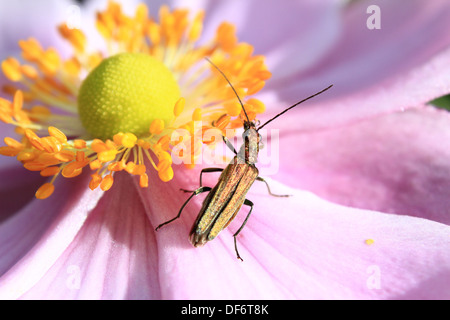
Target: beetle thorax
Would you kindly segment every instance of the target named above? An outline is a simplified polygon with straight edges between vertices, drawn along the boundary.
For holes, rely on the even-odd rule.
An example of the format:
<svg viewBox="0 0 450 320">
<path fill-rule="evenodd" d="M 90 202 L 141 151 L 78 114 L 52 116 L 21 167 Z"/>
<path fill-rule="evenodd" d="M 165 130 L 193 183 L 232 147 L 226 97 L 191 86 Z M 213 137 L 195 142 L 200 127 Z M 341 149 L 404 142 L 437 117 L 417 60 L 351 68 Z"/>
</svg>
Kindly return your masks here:
<svg viewBox="0 0 450 320">
<path fill-rule="evenodd" d="M 243 134 L 243 138 L 244 142 L 240 149 L 238 153 L 238 159 L 244 163 L 251 164 L 256 164 L 259 150 L 259 135 L 255 128 L 250 128 L 245 130 Z"/>
</svg>

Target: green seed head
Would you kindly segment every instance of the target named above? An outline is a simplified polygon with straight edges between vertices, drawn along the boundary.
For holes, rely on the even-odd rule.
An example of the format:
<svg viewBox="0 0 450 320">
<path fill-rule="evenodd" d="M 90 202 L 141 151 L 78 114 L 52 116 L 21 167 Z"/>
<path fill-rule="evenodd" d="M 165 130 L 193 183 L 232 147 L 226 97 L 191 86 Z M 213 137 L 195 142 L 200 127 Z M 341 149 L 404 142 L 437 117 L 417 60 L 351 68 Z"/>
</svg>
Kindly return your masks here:
<svg viewBox="0 0 450 320">
<path fill-rule="evenodd" d="M 173 108 L 176 102 L 180 97 L 180 89 L 170 70 L 159 61 L 146 54 L 134 53 L 125 53 L 116 55 L 106 59 L 89 74 L 82 84 L 78 98 L 78 108 L 82 124 L 90 135 L 94 138 L 103 139 L 110 139 L 119 132 L 129 132 L 134 134 L 138 137 L 147 134 L 151 123 L 155 119 L 161 119 L 167 124 L 173 117 Z"/>
</svg>

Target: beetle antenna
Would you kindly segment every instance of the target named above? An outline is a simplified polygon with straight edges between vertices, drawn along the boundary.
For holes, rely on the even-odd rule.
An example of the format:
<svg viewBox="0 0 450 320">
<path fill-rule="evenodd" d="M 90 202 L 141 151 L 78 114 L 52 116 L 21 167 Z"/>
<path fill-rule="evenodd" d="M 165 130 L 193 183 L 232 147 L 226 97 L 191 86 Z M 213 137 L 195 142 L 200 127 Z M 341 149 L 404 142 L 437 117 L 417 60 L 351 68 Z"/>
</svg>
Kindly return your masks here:
<svg viewBox="0 0 450 320">
<path fill-rule="evenodd" d="M 219 69 L 219 67 L 212 62 L 208 57 L 205 57 L 206 60 L 219 71 L 228 83 L 232 89 L 236 96 L 240 104 L 241 105 L 248 122 L 250 122 L 249 118 L 247 114 L 243 104 L 237 92 L 233 86 L 230 81 L 227 77 L 223 72 L 223 71 Z"/>
<path fill-rule="evenodd" d="M 334 85 L 331 85 L 326 88 L 304 99 L 296 103 L 290 107 L 286 109 L 269 120 L 259 127 L 257 130 L 258 131 L 266 125 L 272 121 L 277 118 L 291 109 L 308 100 L 326 91 L 332 87 Z"/>
</svg>

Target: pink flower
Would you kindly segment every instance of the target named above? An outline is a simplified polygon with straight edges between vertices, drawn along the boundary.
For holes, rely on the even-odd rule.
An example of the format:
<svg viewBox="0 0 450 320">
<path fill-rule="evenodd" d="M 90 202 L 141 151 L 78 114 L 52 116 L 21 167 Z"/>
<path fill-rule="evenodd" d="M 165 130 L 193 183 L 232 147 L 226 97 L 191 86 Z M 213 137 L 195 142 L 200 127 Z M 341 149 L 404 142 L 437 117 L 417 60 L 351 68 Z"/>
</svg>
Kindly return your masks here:
<svg viewBox="0 0 450 320">
<path fill-rule="evenodd" d="M 34 192 L 44 180 L 2 156 L 0 164 L 0 200 L 2 204 L 0 231 L 0 298 L 48 299 L 450 299 L 450 240 L 449 236 L 450 118 L 447 112 L 426 105 L 430 100 L 450 92 L 450 40 L 447 34 L 449 9 L 445 1 L 411 1 L 406 8 L 400 1 L 362 1 L 346 5 L 337 1 L 293 2 L 281 7 L 277 1 L 221 1 L 201 5 L 206 10 L 203 40 L 212 38 L 218 24 L 224 20 L 234 22 L 239 39 L 254 45 L 256 54 L 264 54 L 273 76 L 259 96 L 268 106 L 267 114 L 260 116 L 262 123 L 291 104 L 331 84 L 333 89 L 276 120 L 268 128 L 280 129 L 280 171 L 266 179 L 275 193 L 293 195 L 288 198 L 270 197 L 263 183 L 256 182 L 247 196 L 255 205 L 250 219 L 237 240 L 244 263 L 236 260 L 232 236 L 242 223 L 248 211 L 245 207 L 227 229 L 203 248 L 194 248 L 188 242 L 188 232 L 202 204 L 200 196 L 190 202 L 179 220 L 155 232 L 155 227 L 175 215 L 187 197 L 178 188 L 198 188 L 199 165 L 193 170 L 174 166 L 174 180 L 162 182 L 155 171 L 148 171 L 149 188 L 140 188 L 138 179 L 122 172 L 115 175 L 113 188 L 106 192 L 86 188 L 90 177 L 85 174 L 73 179 L 55 180 L 56 190 L 49 200 L 34 199 Z M 366 24 L 368 6 L 374 4 L 381 8 L 381 29 L 369 30 Z M 204 185 L 213 186 L 217 181 L 217 174 L 204 174 Z M 2 136 L 10 136 L 11 128 L 1 125 Z M 82 9 L 89 13 L 94 1 Z"/>
</svg>

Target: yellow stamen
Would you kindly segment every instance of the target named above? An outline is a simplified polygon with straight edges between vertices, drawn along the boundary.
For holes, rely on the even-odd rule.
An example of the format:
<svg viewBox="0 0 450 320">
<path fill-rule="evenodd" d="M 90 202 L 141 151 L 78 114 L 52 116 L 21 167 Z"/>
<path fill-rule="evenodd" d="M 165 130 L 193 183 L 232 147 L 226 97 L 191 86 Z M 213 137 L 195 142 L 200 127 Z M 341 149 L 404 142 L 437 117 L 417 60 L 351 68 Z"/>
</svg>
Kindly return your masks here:
<svg viewBox="0 0 450 320">
<path fill-rule="evenodd" d="M 183 112 L 185 105 L 186 102 L 184 98 L 180 98 L 176 103 L 174 109 L 174 116 L 177 117 Z"/>
<path fill-rule="evenodd" d="M 164 130 L 164 121 L 160 119 L 154 119 L 150 126 L 149 132 L 152 134 L 158 135 L 159 134 Z"/>
<path fill-rule="evenodd" d="M 167 182 L 173 179 L 174 173 L 172 167 L 169 167 L 164 170 L 158 171 L 158 175 L 160 179 L 164 182 Z"/>
<path fill-rule="evenodd" d="M 40 171 L 40 175 L 46 177 L 53 176 L 59 173 L 60 172 L 60 168 L 58 167 L 52 166 L 54 167 L 48 167 Z"/>
<path fill-rule="evenodd" d="M 121 142 L 124 147 L 127 148 L 132 148 L 135 146 L 137 139 L 137 138 L 134 134 L 130 133 L 126 133 L 123 137 Z"/>
<path fill-rule="evenodd" d="M 45 183 L 38 189 L 35 195 L 37 199 L 45 199 L 49 197 L 54 192 L 55 188 L 53 184 L 51 183 Z"/>
<path fill-rule="evenodd" d="M 148 187 L 148 175 L 145 173 L 140 175 L 140 179 L 139 181 L 140 187 L 144 188 Z"/>
<path fill-rule="evenodd" d="M 20 64 L 18 60 L 14 58 L 11 57 L 3 61 L 1 65 L 3 72 L 7 78 L 14 82 L 20 81 L 22 78 L 22 73 L 20 68 Z"/>
<path fill-rule="evenodd" d="M 67 142 L 67 138 L 65 134 L 60 130 L 55 127 L 50 126 L 48 129 L 49 135 L 55 138 L 61 143 L 65 143 Z"/>
<path fill-rule="evenodd" d="M 201 121 L 202 119 L 202 110 L 200 108 L 196 108 L 193 113 L 192 116 L 192 120 L 195 121 Z"/>
<path fill-rule="evenodd" d="M 188 168 L 193 168 L 200 157 L 203 144 L 213 148 L 217 138 L 206 138 L 205 132 L 211 130 L 221 134 L 230 134 L 229 129 L 241 128 L 245 117 L 242 108 L 229 84 L 218 71 L 204 60 L 206 56 L 226 74 L 245 106 L 251 121 L 266 109 L 262 102 L 249 96 L 261 90 L 271 74 L 265 65 L 263 56 L 255 56 L 251 45 L 238 42 L 235 26 L 229 23 L 220 24 L 213 40 L 202 45 L 195 42 L 202 36 L 204 11 L 191 15 L 187 9 L 171 9 L 167 6 L 161 6 L 158 17 L 150 17 L 147 6 L 139 4 L 134 15 L 127 17 L 119 4 L 109 0 L 106 10 L 97 14 L 96 26 L 105 40 L 108 52 L 88 51 L 87 35 L 79 29 L 71 29 L 65 23 L 58 27 L 59 34 L 72 45 L 73 54 L 66 58 L 53 48 L 43 48 L 35 38 L 18 41 L 23 54 L 20 59 L 9 57 L 1 63 L 2 71 L 14 85 L 6 84 L 3 90 L 13 99 L 0 99 L 0 121 L 13 125 L 20 139 L 4 138 L 5 146 L 0 146 L 0 154 L 17 158 L 27 170 L 39 172 L 43 177 L 52 177 L 51 182 L 43 185 L 36 193 L 36 197 L 44 199 L 52 194 L 55 187 L 53 183 L 57 177 L 74 178 L 87 169 L 93 170 L 89 187 L 93 190 L 100 186 L 103 191 L 109 190 L 114 182 L 113 174 L 119 171 L 138 176 L 140 187 L 149 187 L 148 169 L 155 168 L 161 181 L 170 181 L 174 175 L 172 153 L 178 154 Z"/>
<path fill-rule="evenodd" d="M 104 177 L 100 184 L 100 188 L 104 191 L 106 191 L 110 189 L 112 187 L 114 180 L 112 176 L 113 175 L 108 175 Z"/>
<path fill-rule="evenodd" d="M 91 175 L 92 178 L 89 184 L 89 188 L 92 190 L 96 189 L 100 184 L 102 180 L 102 178 L 99 174 L 95 173 L 96 174 Z"/>
</svg>

